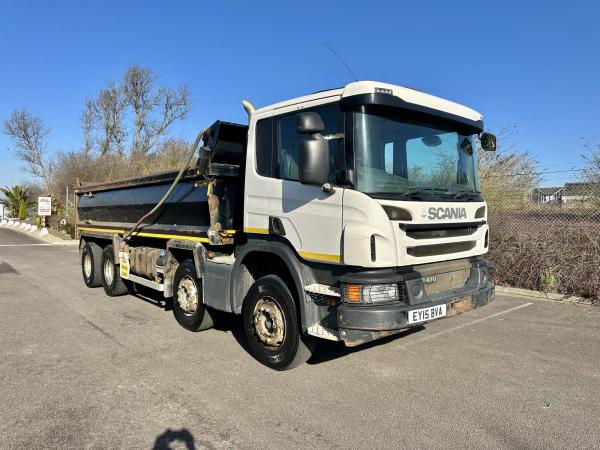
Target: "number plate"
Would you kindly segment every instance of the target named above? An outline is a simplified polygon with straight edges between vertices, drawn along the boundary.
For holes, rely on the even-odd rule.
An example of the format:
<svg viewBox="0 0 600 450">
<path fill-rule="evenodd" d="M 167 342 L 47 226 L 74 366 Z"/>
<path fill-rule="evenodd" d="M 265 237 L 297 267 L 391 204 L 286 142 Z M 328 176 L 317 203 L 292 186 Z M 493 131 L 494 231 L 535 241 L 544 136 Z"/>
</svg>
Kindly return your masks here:
<svg viewBox="0 0 600 450">
<path fill-rule="evenodd" d="M 446 304 L 420 309 L 413 310 L 408 312 L 408 323 L 413 324 L 423 322 L 440 318 L 446 316 Z"/>
</svg>

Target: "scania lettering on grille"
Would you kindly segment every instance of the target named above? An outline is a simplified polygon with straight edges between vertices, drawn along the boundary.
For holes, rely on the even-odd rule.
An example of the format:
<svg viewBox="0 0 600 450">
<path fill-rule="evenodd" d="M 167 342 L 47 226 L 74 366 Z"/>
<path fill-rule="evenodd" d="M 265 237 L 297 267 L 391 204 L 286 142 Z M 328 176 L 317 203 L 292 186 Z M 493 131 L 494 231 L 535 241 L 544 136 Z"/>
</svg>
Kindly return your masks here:
<svg viewBox="0 0 600 450">
<path fill-rule="evenodd" d="M 427 218 L 431 220 L 456 219 L 466 219 L 467 217 L 465 208 L 457 207 L 432 207 L 428 208 L 423 208 L 420 215 L 424 218 Z"/>
</svg>

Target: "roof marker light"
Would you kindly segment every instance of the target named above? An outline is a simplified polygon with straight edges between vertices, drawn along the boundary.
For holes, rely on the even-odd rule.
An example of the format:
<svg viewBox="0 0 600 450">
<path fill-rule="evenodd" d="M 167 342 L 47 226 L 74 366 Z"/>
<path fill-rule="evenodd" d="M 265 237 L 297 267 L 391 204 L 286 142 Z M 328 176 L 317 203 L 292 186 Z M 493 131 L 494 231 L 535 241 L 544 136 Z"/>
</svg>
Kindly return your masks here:
<svg viewBox="0 0 600 450">
<path fill-rule="evenodd" d="M 393 95 L 393 90 L 391 89 L 379 87 L 375 87 L 374 90 L 375 93 Z"/>
</svg>

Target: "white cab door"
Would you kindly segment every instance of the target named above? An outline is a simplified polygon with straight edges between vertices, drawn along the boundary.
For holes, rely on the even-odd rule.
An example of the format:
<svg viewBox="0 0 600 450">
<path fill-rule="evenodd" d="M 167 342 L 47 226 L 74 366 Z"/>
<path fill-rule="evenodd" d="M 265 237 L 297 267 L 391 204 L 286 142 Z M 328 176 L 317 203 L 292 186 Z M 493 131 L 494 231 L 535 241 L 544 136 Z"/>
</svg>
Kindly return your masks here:
<svg viewBox="0 0 600 450">
<path fill-rule="evenodd" d="M 334 194 L 324 193 L 321 187 L 304 185 L 297 181 L 285 180 L 270 180 L 269 205 L 269 213 L 271 217 L 275 217 L 280 219 L 285 231 L 285 237 L 292 245 L 303 259 L 328 263 L 341 263 L 342 211 L 343 188 L 335 188 Z"/>
<path fill-rule="evenodd" d="M 323 135 L 334 135 L 343 130 L 343 117 L 338 102 L 311 106 L 300 109 L 293 107 L 274 117 L 274 177 L 269 184 L 269 213 L 272 219 L 279 218 L 285 230 L 285 237 L 293 246 L 303 259 L 328 263 L 341 263 L 342 211 L 343 188 L 335 188 L 333 193 L 325 193 L 321 186 L 304 185 L 299 182 L 299 147 L 302 140 L 309 138 L 307 134 L 297 133 L 296 115 L 308 110 L 319 114 L 324 124 Z M 341 143 L 336 140 L 329 140 L 329 149 L 330 183 L 336 184 L 336 156 Z"/>
</svg>

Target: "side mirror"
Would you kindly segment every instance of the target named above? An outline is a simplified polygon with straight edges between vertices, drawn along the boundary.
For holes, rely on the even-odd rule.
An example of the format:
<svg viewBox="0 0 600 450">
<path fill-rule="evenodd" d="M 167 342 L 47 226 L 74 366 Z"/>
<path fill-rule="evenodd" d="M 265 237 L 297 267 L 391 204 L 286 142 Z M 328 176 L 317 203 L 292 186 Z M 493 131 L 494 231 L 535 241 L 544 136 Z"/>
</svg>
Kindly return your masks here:
<svg viewBox="0 0 600 450">
<path fill-rule="evenodd" d="M 299 179 L 302 184 L 322 186 L 328 182 L 329 174 L 329 142 L 320 137 L 311 136 L 299 143 Z"/>
<path fill-rule="evenodd" d="M 312 134 L 321 133 L 325 128 L 323 121 L 319 114 L 315 112 L 304 112 L 296 115 L 296 131 L 300 134 Z"/>
<path fill-rule="evenodd" d="M 496 151 L 496 136 L 492 134 L 487 132 L 482 132 L 480 138 L 481 146 L 484 151 Z"/>
</svg>

